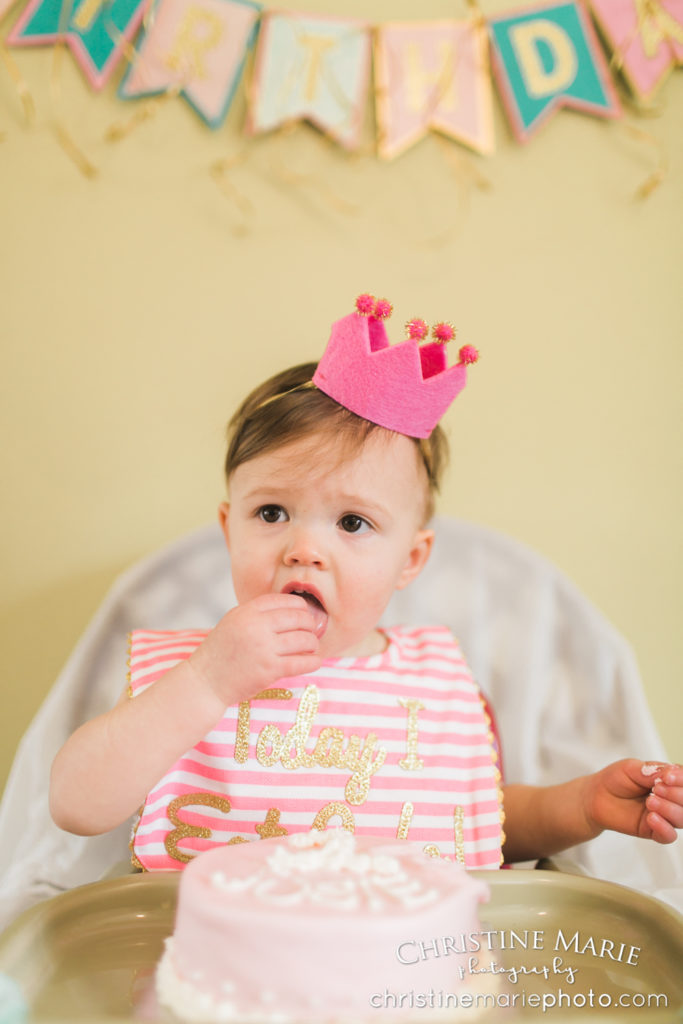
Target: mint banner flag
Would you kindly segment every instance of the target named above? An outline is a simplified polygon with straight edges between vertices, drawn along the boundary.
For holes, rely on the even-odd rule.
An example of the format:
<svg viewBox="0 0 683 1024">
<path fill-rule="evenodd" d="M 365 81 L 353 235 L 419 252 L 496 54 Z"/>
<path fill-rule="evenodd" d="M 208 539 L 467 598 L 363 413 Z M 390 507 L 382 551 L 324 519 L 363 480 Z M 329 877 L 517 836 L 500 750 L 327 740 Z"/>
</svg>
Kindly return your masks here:
<svg viewBox="0 0 683 1024">
<path fill-rule="evenodd" d="M 269 13 L 263 17 L 257 50 L 248 117 L 248 130 L 253 134 L 272 130 L 292 121 L 308 120 L 348 149 L 358 148 L 367 96 L 371 51 L 370 31 L 367 23 L 355 20 L 308 16 L 295 13 Z"/>
<path fill-rule="evenodd" d="M 588 15 L 579 3 L 572 2 L 531 9 L 508 16 L 494 18 L 489 21 L 493 66 L 512 129 L 518 140 L 524 142 L 560 107 L 569 107 L 595 116 L 616 117 L 621 116 L 621 109 L 606 67 L 606 63 Z"/>
<path fill-rule="evenodd" d="M 99 90 L 104 86 L 143 19 L 149 0 L 48 0 L 31 0 L 6 39 L 11 46 L 49 45 L 61 41 L 66 42 L 93 88 Z"/>
<path fill-rule="evenodd" d="M 211 128 L 218 128 L 225 118 L 241 75 L 249 47 L 253 45 L 261 6 L 248 0 L 164 0 L 155 8 L 155 16 L 119 89 L 120 99 L 131 99 L 154 96 L 176 89 Z"/>
<path fill-rule="evenodd" d="M 598 26 L 614 53 L 615 65 L 622 73 L 632 92 L 641 102 L 649 102 L 674 67 L 683 63 L 683 0 L 591 0 L 592 13 Z"/>
<path fill-rule="evenodd" d="M 387 159 L 397 156 L 434 129 L 484 154 L 492 154 L 494 147 L 492 96 L 488 55 L 488 38 L 484 25 L 474 21 L 441 21 L 437 22 L 389 23 L 377 29 L 375 53 L 376 105 L 379 138 L 379 155 Z"/>
</svg>

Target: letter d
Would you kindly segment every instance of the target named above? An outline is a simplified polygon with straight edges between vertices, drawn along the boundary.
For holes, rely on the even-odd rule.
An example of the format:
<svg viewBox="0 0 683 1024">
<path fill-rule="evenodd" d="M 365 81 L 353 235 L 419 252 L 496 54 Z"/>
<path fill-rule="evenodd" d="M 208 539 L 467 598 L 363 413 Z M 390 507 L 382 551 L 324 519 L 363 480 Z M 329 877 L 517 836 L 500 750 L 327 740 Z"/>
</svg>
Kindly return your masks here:
<svg viewBox="0 0 683 1024">
<path fill-rule="evenodd" d="M 552 21 L 540 19 L 514 25 L 510 31 L 510 37 L 529 96 L 537 99 L 559 94 L 569 88 L 575 79 L 578 68 L 577 55 L 571 39 L 563 29 Z M 552 66 L 549 70 L 544 66 L 538 44 L 544 44 L 549 48 L 552 59 Z"/>
</svg>

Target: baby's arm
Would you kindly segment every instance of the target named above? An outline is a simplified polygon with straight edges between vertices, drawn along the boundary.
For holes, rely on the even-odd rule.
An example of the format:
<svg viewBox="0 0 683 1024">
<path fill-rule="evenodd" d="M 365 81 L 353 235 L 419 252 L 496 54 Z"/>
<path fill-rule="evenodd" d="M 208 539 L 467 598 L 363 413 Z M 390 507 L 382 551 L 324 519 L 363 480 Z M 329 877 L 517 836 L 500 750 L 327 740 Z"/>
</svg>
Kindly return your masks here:
<svg viewBox="0 0 683 1024">
<path fill-rule="evenodd" d="M 263 595 L 228 612 L 194 653 L 131 701 L 125 694 L 113 709 L 78 728 L 57 754 L 52 767 L 50 783 L 50 811 L 59 827 L 83 836 L 107 832 L 133 815 L 144 801 L 146 795 L 176 760 L 203 738 L 222 717 L 227 706 L 247 700 L 282 677 L 309 673 L 320 666 L 314 618 L 303 598 L 290 594 Z"/>
<path fill-rule="evenodd" d="M 612 764 L 598 772 L 554 786 L 544 787 L 509 785 L 504 788 L 505 834 L 504 854 L 506 862 L 534 859 L 550 855 L 595 837 L 607 829 L 664 843 L 673 842 L 677 836 L 676 830 L 683 827 L 683 767 L 676 765 L 659 765 L 656 771 L 637 759 L 626 759 Z"/>
</svg>

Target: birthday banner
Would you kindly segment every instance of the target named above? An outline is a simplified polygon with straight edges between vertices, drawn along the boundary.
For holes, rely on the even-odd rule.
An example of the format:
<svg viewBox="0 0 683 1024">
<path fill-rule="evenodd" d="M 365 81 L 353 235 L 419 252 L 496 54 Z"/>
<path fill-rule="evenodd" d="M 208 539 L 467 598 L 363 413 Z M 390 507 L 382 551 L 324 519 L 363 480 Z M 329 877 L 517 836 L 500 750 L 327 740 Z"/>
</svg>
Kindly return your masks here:
<svg viewBox="0 0 683 1024">
<path fill-rule="evenodd" d="M 493 84 L 495 79 L 512 131 L 519 142 L 527 142 L 562 106 L 605 119 L 622 116 L 612 76 L 620 74 L 637 101 L 649 104 L 673 68 L 683 63 L 683 0 L 597 0 L 542 4 L 486 20 L 477 10 L 467 19 L 370 24 L 360 20 L 267 10 L 252 0 L 30 0 L 5 39 L 10 47 L 67 45 L 93 89 L 101 90 L 121 64 L 127 65 L 117 95 L 126 102 L 161 95 L 180 95 L 213 130 L 223 125 L 253 50 L 253 69 L 245 85 L 247 102 L 246 131 L 249 135 L 269 132 L 298 121 L 308 121 L 348 151 L 360 148 L 369 94 L 374 95 L 378 154 L 386 160 L 395 158 L 433 130 L 485 156 L 494 153 Z M 0 16 L 10 8 L 9 0 L 0 0 Z M 597 34 L 611 56 L 608 64 Z"/>
</svg>

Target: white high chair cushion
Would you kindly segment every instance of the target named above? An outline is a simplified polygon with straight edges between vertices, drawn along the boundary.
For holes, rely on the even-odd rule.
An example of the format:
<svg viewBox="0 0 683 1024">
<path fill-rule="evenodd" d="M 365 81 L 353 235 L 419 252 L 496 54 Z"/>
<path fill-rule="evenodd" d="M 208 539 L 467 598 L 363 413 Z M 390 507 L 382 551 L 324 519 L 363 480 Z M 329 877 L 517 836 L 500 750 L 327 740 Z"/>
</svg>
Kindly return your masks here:
<svg viewBox="0 0 683 1024">
<path fill-rule="evenodd" d="M 485 528 L 453 519 L 436 519 L 436 545 L 425 571 L 406 589 L 396 593 L 383 619 L 384 623 L 445 624 L 454 632 L 484 693 L 492 703 L 501 737 L 506 780 L 537 784 L 560 782 L 626 756 L 667 759 L 647 705 L 634 659 L 628 645 L 571 583 L 545 559 L 510 539 Z M 132 629 L 210 628 L 235 603 L 227 554 L 219 526 L 207 525 L 138 563 L 115 582 L 20 743 L 0 809 L 0 928 L 32 903 L 77 885 L 96 880 L 128 856 L 130 822 L 103 836 L 83 839 L 60 831 L 51 821 L 48 808 L 48 774 L 55 753 L 78 725 L 114 705 L 126 683 L 127 633 Z M 683 844 L 666 846 L 605 832 L 598 839 L 554 858 L 559 867 L 629 885 L 683 908 Z M 85 764 L 82 785 L 89 784 Z"/>
</svg>

